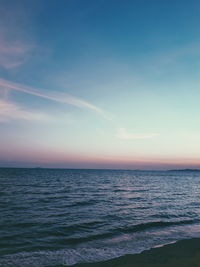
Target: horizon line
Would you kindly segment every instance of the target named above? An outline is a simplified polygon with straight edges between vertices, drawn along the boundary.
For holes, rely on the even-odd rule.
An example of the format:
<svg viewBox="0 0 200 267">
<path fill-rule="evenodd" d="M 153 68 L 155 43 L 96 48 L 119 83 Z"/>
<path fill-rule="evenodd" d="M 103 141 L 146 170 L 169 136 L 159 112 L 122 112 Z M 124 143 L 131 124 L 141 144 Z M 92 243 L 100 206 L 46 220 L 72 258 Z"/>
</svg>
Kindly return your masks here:
<svg viewBox="0 0 200 267">
<path fill-rule="evenodd" d="M 57 167 L 44 167 L 40 166 L 32 167 L 25 167 L 15 166 L 17 167 L 11 166 L 12 167 L 6 166 L 0 166 L 0 169 L 51 169 L 72 170 L 103 170 L 126 171 L 200 171 L 200 166 L 198 170 L 198 168 L 188 168 L 178 169 L 180 168 L 174 169 L 131 169 L 117 168 L 119 169 L 113 168 L 75 168 Z"/>
</svg>

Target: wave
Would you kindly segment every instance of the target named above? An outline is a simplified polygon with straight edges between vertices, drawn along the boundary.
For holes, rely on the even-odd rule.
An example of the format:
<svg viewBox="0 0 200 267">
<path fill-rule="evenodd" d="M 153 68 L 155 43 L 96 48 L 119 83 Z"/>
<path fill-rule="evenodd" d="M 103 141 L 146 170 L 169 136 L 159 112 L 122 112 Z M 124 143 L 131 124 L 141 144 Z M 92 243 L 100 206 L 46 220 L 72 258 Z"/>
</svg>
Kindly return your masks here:
<svg viewBox="0 0 200 267">
<path fill-rule="evenodd" d="M 101 226 L 106 224 L 104 223 L 106 222 L 95 220 L 97 221 L 91 221 L 85 222 L 74 224 L 69 225 L 65 226 L 61 226 L 57 229 L 61 232 L 64 233 L 74 231 L 78 231 L 87 230 L 96 229 Z"/>
<path fill-rule="evenodd" d="M 179 225 L 183 225 L 196 223 L 199 221 L 197 220 L 182 220 L 180 221 L 156 221 L 144 223 L 126 227 L 122 227 L 111 229 L 109 231 L 96 234 L 90 235 L 83 237 L 80 236 L 78 237 L 65 238 L 58 240 L 59 244 L 68 244 L 75 245 L 80 243 L 87 242 L 100 239 L 108 239 L 106 238 L 117 236 L 117 235 L 131 233 L 145 231 L 154 228 L 159 228 Z M 66 229 L 61 229 L 64 230 L 69 230 L 67 226 Z"/>
<path fill-rule="evenodd" d="M 96 201 L 91 199 L 89 200 L 78 201 L 70 203 L 67 203 L 67 202 L 69 199 L 70 198 L 66 195 L 63 196 L 63 195 L 60 196 L 58 195 L 54 196 L 45 198 L 39 198 L 35 200 L 33 200 L 33 203 L 38 203 L 42 204 L 45 203 L 50 204 L 48 203 L 53 203 L 54 207 L 58 207 L 55 205 L 58 203 L 59 205 L 57 206 L 60 207 L 61 207 L 60 202 L 60 200 L 65 200 L 67 201 L 62 204 L 63 207 L 71 208 L 69 207 L 83 206 L 87 206 L 92 205 L 96 203 Z"/>
<path fill-rule="evenodd" d="M 198 222 L 198 220 L 182 220 L 180 221 L 156 221 L 144 223 L 139 224 L 128 227 L 124 229 L 121 229 L 122 232 L 127 233 L 139 231 L 142 231 L 147 230 L 151 228 L 157 228 L 170 226 L 179 225 L 192 224 Z"/>
<path fill-rule="evenodd" d="M 58 240 L 58 244 L 77 244 L 90 241 L 108 238 L 123 234 L 128 234 L 145 231 L 155 228 L 161 228 L 173 226 L 194 224 L 199 222 L 199 220 L 190 220 L 168 221 L 152 221 L 144 223 L 126 226 L 127 227 L 121 227 L 106 229 L 106 222 L 99 220 L 95 220 L 93 221 L 88 221 L 80 223 L 60 226 L 55 228 L 53 223 L 48 222 L 40 224 L 31 222 L 27 222 L 17 223 L 10 225 L 6 225 L 2 226 L 2 229 L 7 230 L 15 228 L 16 229 L 27 229 L 30 231 L 32 229 L 41 235 L 44 236 L 50 235 L 56 237 L 64 237 Z M 23 231 L 15 236 L 9 234 L 4 236 L 5 239 L 13 237 L 23 236 L 24 232 Z M 81 234 L 79 235 L 78 233 L 82 233 L 83 232 L 88 233 L 88 235 L 84 236 Z M 71 235 L 72 233 L 77 233 L 79 237 Z M 101 229 L 100 233 L 99 231 L 100 227 Z M 92 229 L 93 233 L 90 233 Z M 43 228 L 46 227 L 46 229 Z"/>
<path fill-rule="evenodd" d="M 79 249 L 70 249 L 50 251 L 21 252 L 15 254 L 11 254 L 1 257 L 0 262 L 1 267 L 32 267 L 55 266 L 66 266 L 73 265 L 79 263 L 94 262 L 103 261 L 119 257 L 123 255 L 128 254 L 138 253 L 142 251 L 141 249 L 136 251 L 128 249 L 110 248 L 81 248 Z"/>
<path fill-rule="evenodd" d="M 187 219 L 191 218 L 198 217 L 198 214 L 195 212 L 185 212 L 183 213 L 178 213 L 174 214 L 166 213 L 159 213 L 151 215 L 152 218 L 163 219 L 181 218 L 189 218 Z"/>
<path fill-rule="evenodd" d="M 6 255 L 0 258 L 0 266 L 3 267 L 27 267 L 62 266 L 70 266 L 76 264 L 85 263 L 93 263 L 95 267 L 95 261 L 100 266 L 100 262 L 110 260 L 115 258 L 112 265 L 113 266 L 120 263 L 133 262 L 134 256 L 133 254 L 137 254 L 142 252 L 143 250 L 149 250 L 145 252 L 149 254 L 152 259 L 152 254 L 157 248 L 157 256 L 161 251 L 158 249 L 167 245 L 167 255 L 164 248 L 161 252 L 168 257 L 169 251 L 169 245 L 172 250 L 177 252 L 177 248 L 187 248 L 191 251 L 195 250 L 198 251 L 199 249 L 200 238 L 191 238 L 193 239 L 179 240 L 173 241 L 152 246 L 151 245 L 144 247 L 138 248 L 110 248 L 106 247 L 102 248 L 84 248 L 74 249 L 56 250 L 52 251 L 48 250 L 44 251 L 26 252 L 21 252 L 19 253 Z M 111 261 L 108 265 L 103 266 L 111 266 Z M 126 256 L 120 259 L 121 256 Z M 152 250 L 150 249 L 155 248 Z M 139 255 L 142 256 L 142 254 Z"/>
<path fill-rule="evenodd" d="M 92 205 L 97 201 L 93 200 L 88 200 L 84 201 L 78 201 L 71 204 L 67 204 L 66 207 L 69 207 L 82 206 Z"/>
</svg>

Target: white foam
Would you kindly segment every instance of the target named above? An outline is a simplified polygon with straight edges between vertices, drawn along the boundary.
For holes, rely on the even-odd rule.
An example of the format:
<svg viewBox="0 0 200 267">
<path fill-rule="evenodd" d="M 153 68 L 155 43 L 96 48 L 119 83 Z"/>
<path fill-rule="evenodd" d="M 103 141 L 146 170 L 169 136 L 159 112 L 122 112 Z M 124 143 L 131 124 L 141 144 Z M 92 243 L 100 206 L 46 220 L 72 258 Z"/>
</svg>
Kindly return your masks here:
<svg viewBox="0 0 200 267">
<path fill-rule="evenodd" d="M 174 241 L 170 242 L 158 245 L 157 245 L 152 248 L 157 248 L 164 247 L 164 246 L 176 243 L 178 241 Z"/>
<path fill-rule="evenodd" d="M 58 265 L 70 266 L 79 263 L 96 262 L 103 261 L 119 257 L 128 254 L 136 254 L 148 249 L 161 247 L 165 245 L 175 243 L 176 241 L 164 243 L 158 245 L 148 244 L 140 244 L 140 246 L 134 246 L 134 245 L 126 247 L 127 246 L 117 248 L 117 247 L 92 248 L 87 248 L 67 249 L 48 251 L 24 252 L 13 254 L 6 255 L 0 258 L 0 267 L 38 267 Z"/>
<path fill-rule="evenodd" d="M 0 259 L 0 266 L 3 267 L 39 267 L 51 265 L 64 265 L 69 266 L 77 263 L 88 262 L 96 262 L 110 259 L 118 257 L 128 253 L 133 253 L 130 251 L 126 251 L 122 249 L 104 248 L 83 248 L 79 249 L 72 249 L 52 251 L 25 252 L 21 253 L 6 255 Z"/>
</svg>

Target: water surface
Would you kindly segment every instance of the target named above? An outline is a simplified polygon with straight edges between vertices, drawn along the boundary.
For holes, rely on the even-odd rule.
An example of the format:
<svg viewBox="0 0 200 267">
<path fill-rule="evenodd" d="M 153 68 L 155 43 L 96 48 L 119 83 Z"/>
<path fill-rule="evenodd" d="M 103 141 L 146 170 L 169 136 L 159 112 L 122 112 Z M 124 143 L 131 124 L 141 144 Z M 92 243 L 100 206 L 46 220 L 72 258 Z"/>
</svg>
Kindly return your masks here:
<svg viewBox="0 0 200 267">
<path fill-rule="evenodd" d="M 70 265 L 81 262 L 89 262 L 100 261 L 124 255 L 137 253 L 150 248 L 183 239 L 195 237 L 200 237 L 200 172 L 196 171 L 131 171 L 109 170 L 74 170 L 52 169 L 11 169 L 1 168 L 0 174 L 0 266 L 27 266 L 31 267 L 65 265 Z"/>
</svg>

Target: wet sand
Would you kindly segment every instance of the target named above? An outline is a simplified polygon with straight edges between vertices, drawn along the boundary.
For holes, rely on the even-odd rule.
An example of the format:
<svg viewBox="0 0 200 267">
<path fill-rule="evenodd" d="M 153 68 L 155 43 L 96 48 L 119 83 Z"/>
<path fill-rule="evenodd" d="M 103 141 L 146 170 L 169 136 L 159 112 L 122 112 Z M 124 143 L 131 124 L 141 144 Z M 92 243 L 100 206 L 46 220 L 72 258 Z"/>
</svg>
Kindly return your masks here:
<svg viewBox="0 0 200 267">
<path fill-rule="evenodd" d="M 73 267 L 112 267 L 116 266 L 121 267 L 180 267 L 200 267 L 200 238 L 194 238 L 194 239 L 178 241 L 177 243 L 166 245 L 165 246 L 144 251 L 142 253 L 133 255 L 128 255 L 120 257 L 119 258 L 103 262 L 84 264 L 77 264 Z"/>
</svg>

